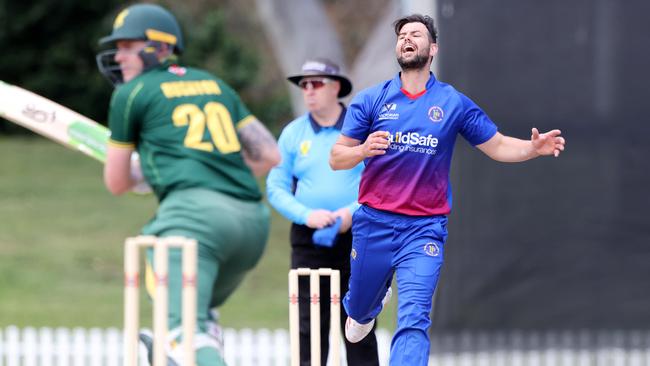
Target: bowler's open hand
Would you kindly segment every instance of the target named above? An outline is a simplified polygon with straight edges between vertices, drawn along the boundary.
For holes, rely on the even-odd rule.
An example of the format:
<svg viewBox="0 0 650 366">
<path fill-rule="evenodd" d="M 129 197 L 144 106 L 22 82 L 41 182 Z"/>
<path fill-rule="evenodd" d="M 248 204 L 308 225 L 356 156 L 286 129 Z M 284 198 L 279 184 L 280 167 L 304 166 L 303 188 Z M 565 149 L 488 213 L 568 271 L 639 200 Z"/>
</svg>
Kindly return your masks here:
<svg viewBox="0 0 650 366">
<path fill-rule="evenodd" d="M 556 129 L 550 131 L 542 134 L 540 134 L 537 128 L 532 128 L 531 141 L 535 150 L 537 154 L 544 156 L 553 154 L 556 157 L 558 157 L 565 147 L 565 139 L 560 136 L 561 132 L 560 130 Z"/>
</svg>

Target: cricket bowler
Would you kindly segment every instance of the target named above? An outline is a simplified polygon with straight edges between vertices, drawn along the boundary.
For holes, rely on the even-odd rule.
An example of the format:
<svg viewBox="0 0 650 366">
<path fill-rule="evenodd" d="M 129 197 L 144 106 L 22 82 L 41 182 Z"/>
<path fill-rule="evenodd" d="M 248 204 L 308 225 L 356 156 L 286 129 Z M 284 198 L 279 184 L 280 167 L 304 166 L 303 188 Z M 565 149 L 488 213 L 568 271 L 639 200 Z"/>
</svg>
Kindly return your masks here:
<svg viewBox="0 0 650 366">
<path fill-rule="evenodd" d="M 361 206 L 353 215 L 353 241 L 351 257 L 351 280 L 343 302 L 349 316 L 345 328 L 346 339 L 357 343 L 369 333 L 382 307 L 381 301 L 395 274 L 398 296 L 397 326 L 391 345 L 390 366 L 427 366 L 430 345 L 428 335 L 433 296 L 439 277 L 447 234 L 447 216 L 450 212 L 452 201 L 449 179 L 450 164 L 457 135 L 461 135 L 464 139 L 494 160 L 504 162 L 520 162 L 541 156 L 558 155 L 564 150 L 565 140 L 557 129 L 541 134 L 533 127 L 530 141 L 501 135 L 492 121 L 474 102 L 451 86 L 439 81 L 430 71 L 431 62 L 438 50 L 436 29 L 432 18 L 416 14 L 398 19 L 393 25 L 397 37 L 395 52 L 401 71 L 393 78 L 358 93 L 349 107 L 339 139 L 331 150 L 330 163 L 333 169 L 350 169 L 363 161 L 365 165 L 359 188 L 359 202 Z"/>
</svg>

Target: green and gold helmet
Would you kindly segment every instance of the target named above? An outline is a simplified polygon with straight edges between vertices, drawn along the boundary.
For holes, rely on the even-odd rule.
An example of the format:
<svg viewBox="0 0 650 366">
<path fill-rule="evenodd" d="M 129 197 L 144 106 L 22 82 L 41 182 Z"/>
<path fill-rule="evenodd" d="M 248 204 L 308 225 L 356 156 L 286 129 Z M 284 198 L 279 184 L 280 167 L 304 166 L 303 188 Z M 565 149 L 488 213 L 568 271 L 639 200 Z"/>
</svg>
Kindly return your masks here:
<svg viewBox="0 0 650 366">
<path fill-rule="evenodd" d="M 121 40 L 142 40 L 148 42 L 148 46 L 139 54 L 143 62 L 145 70 L 160 64 L 161 62 L 157 55 L 163 44 L 169 45 L 170 56 L 182 54 L 183 48 L 183 39 L 180 27 L 175 17 L 167 10 L 159 5 L 151 4 L 136 4 L 122 10 L 115 18 L 111 34 L 100 39 L 99 44 L 112 44 Z M 97 62 L 100 72 L 105 76 L 115 85 L 123 82 L 122 73 L 120 67 L 114 60 L 116 49 L 100 52 L 97 56 Z"/>
<path fill-rule="evenodd" d="M 180 27 L 176 19 L 169 11 L 158 5 L 152 4 L 135 4 L 121 11 L 114 20 L 112 33 L 108 36 L 101 38 L 99 42 L 103 44 L 120 40 L 143 40 L 154 41 L 168 44 L 173 46 L 175 53 L 180 54 L 183 50 L 183 39 Z"/>
</svg>

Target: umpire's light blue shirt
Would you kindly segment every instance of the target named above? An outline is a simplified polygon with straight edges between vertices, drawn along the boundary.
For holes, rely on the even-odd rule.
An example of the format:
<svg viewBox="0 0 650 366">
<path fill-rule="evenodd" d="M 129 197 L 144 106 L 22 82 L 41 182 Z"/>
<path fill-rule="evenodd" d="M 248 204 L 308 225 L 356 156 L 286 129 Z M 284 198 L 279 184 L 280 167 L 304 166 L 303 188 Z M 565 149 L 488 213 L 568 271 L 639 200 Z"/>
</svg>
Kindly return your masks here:
<svg viewBox="0 0 650 366">
<path fill-rule="evenodd" d="M 270 171 L 267 180 L 267 194 L 270 204 L 279 212 L 289 220 L 297 224 L 305 224 L 311 211 L 317 209 L 323 209 L 334 211 L 347 206 L 352 214 L 358 206 L 357 202 L 359 182 L 363 168 L 363 163 L 358 164 L 354 169 L 333 171 L 329 165 L 329 158 L 331 149 L 339 136 L 345 115 L 346 109 L 344 108 L 335 126 L 327 127 L 322 127 L 314 121 L 310 114 L 306 114 L 296 119 L 286 126 L 280 136 L 278 143 L 282 158 L 281 163 Z"/>
</svg>

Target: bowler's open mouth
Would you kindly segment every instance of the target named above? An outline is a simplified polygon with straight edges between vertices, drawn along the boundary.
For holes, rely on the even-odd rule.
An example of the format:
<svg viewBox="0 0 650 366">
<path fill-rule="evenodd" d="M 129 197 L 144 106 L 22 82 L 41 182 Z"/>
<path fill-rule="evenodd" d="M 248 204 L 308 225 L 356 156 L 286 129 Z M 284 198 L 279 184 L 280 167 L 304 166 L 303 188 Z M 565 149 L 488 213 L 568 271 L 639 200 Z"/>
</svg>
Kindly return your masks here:
<svg viewBox="0 0 650 366">
<path fill-rule="evenodd" d="M 405 53 L 409 52 L 413 52 L 417 49 L 412 45 L 408 44 L 402 47 L 402 52 Z"/>
</svg>

